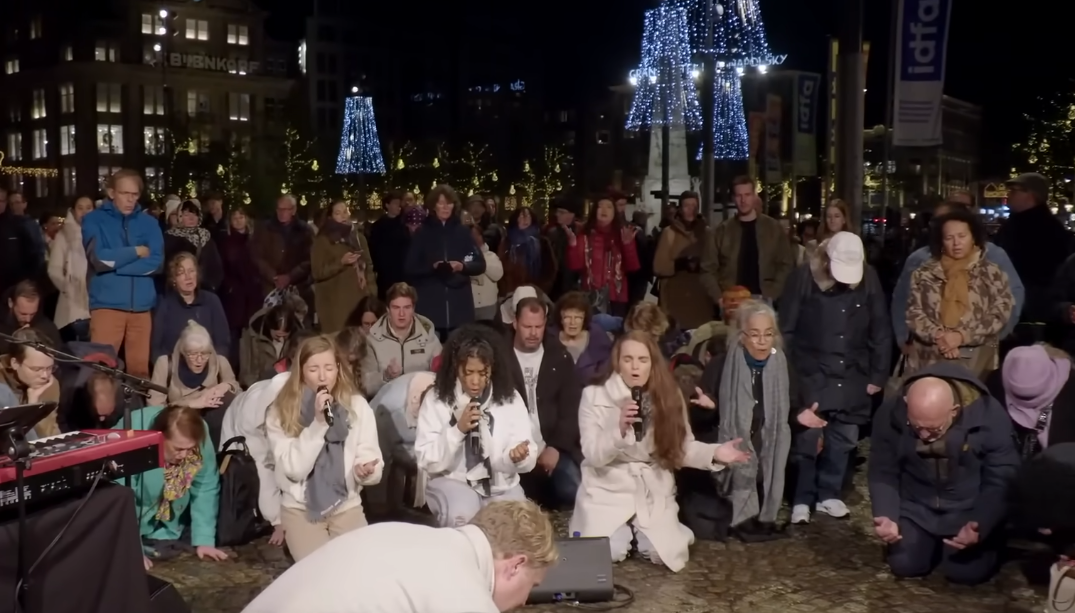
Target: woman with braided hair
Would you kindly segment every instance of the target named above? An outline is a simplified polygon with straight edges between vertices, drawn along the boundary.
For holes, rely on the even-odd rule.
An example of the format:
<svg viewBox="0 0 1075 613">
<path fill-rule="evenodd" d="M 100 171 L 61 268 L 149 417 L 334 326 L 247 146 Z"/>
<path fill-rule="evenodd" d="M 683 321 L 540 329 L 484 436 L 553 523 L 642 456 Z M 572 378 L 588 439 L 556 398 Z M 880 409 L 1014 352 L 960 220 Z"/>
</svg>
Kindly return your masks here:
<svg viewBox="0 0 1075 613">
<path fill-rule="evenodd" d="M 461 327 L 450 336 L 442 354 L 444 358 L 437 373 L 433 389 L 427 394 L 419 411 L 415 445 L 416 460 L 419 468 L 427 474 L 426 501 L 442 527 L 463 526 L 482 508 L 494 500 L 524 500 L 525 496 L 518 476 L 533 469 L 537 458 L 537 447 L 533 438 L 530 418 L 524 401 L 514 388 L 510 370 L 502 365 L 509 363 L 505 341 L 491 327 L 473 324 Z"/>
</svg>

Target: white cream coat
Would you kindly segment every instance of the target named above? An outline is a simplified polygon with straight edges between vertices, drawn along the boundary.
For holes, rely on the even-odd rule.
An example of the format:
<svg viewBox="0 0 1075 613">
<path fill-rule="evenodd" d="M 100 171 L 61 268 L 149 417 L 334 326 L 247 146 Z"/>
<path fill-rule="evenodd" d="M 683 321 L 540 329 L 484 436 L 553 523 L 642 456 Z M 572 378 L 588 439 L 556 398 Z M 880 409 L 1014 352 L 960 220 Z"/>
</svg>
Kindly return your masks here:
<svg viewBox="0 0 1075 613">
<path fill-rule="evenodd" d="M 496 404 L 490 401 L 488 411 L 493 418 L 494 426 L 491 435 L 493 448 L 490 453 L 491 481 L 491 494 L 496 495 L 504 492 L 519 484 L 519 474 L 530 472 L 534 468 L 537 458 L 537 446 L 533 438 L 530 418 L 526 406 L 518 393 L 514 392 L 511 402 L 504 404 Z M 430 480 L 437 477 L 446 477 L 466 483 L 466 462 L 464 444 L 466 437 L 456 426 L 449 425 L 454 413 L 454 408 L 436 398 L 435 390 L 429 390 L 419 410 L 415 444 L 415 454 L 418 468 L 426 472 Z M 509 452 L 523 441 L 528 442 L 529 452 L 527 458 L 517 464 L 510 459 Z"/>
<path fill-rule="evenodd" d="M 474 308 L 477 309 L 496 305 L 498 298 L 498 287 L 497 283 L 503 276 L 504 272 L 503 265 L 497 254 L 489 249 L 486 245 L 482 245 L 482 251 L 486 264 L 485 272 L 480 276 L 471 277 Z"/>
<path fill-rule="evenodd" d="M 324 439 L 329 427 L 325 422 L 316 419 L 296 437 L 288 436 L 282 428 L 275 407 L 270 406 L 266 420 L 266 430 L 275 468 L 275 480 L 282 493 L 282 507 L 305 510 L 306 477 L 312 472 L 316 460 L 324 445 Z M 351 468 L 347 472 L 348 498 L 335 509 L 334 514 L 361 506 L 360 494 L 362 486 L 379 484 L 383 469 L 383 457 L 378 443 L 376 423 L 372 409 L 363 397 L 356 394 L 351 399 L 351 424 L 345 443 L 345 465 Z M 368 463 L 375 460 L 377 464 L 372 474 L 360 481 L 356 480 L 353 469 L 355 465 Z"/>
<path fill-rule="evenodd" d="M 60 293 L 53 322 L 59 330 L 73 322 L 90 318 L 88 303 L 87 274 L 87 260 L 82 241 L 81 225 L 75 221 L 73 213 L 69 211 L 62 227 L 49 246 L 47 272 L 50 280 Z"/>
<path fill-rule="evenodd" d="M 265 427 L 267 410 L 290 377 L 290 372 L 283 372 L 269 380 L 257 382 L 247 390 L 237 395 L 228 408 L 223 419 L 221 433 L 221 446 L 230 439 L 239 436 L 244 437 L 248 450 L 256 463 L 259 479 L 259 508 L 264 518 L 276 527 L 280 522 L 281 491 L 276 481 L 274 460 Z"/>
<path fill-rule="evenodd" d="M 679 523 L 674 474 L 658 465 L 651 456 L 653 446 L 652 431 L 639 443 L 631 428 L 624 437 L 620 432 L 621 407 L 630 400 L 630 390 L 617 373 L 613 374 L 605 384 L 585 387 L 580 405 L 579 420 L 583 461 L 581 467 L 582 477 L 570 526 L 571 533 L 577 532 L 583 537 L 611 537 L 616 530 L 634 517 L 638 527 L 652 543 L 660 559 L 675 573 L 684 568 L 689 556 L 688 547 L 694 540 L 691 531 Z M 695 440 L 689 426 L 684 443 L 683 466 L 705 470 L 720 471 L 724 466 L 714 463 L 713 457 L 718 445 L 702 443 Z"/>
<path fill-rule="evenodd" d="M 405 523 L 381 523 L 340 535 L 291 567 L 244 609 L 242 613 L 500 613 L 492 598 L 494 580 L 494 557 L 487 537 L 476 525 L 459 528 L 437 528 Z"/>
</svg>

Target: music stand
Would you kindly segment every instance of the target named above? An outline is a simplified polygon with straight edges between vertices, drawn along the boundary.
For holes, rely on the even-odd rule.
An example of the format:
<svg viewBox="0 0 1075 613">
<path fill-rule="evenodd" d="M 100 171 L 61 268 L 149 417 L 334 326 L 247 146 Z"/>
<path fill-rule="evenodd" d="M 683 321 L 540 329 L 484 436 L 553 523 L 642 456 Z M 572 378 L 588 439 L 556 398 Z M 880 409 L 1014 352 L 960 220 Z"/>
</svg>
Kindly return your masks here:
<svg viewBox="0 0 1075 613">
<path fill-rule="evenodd" d="M 29 588 L 29 579 L 27 575 L 28 549 L 28 536 L 26 512 L 25 471 L 30 468 L 32 448 L 25 436 L 33 427 L 57 408 L 58 403 L 54 402 L 0 408 L 0 451 L 14 463 L 16 476 L 16 505 L 18 513 L 17 529 L 19 541 L 17 556 L 17 583 L 20 587 L 16 595 L 21 608 L 25 609 L 25 595 Z"/>
</svg>

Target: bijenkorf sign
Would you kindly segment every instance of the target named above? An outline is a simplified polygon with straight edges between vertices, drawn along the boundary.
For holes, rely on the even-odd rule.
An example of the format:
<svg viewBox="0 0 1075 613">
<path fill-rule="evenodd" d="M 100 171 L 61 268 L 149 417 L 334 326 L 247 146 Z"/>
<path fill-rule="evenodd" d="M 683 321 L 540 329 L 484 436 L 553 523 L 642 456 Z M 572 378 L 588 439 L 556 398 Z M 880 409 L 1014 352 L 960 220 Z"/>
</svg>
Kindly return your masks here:
<svg viewBox="0 0 1075 613">
<path fill-rule="evenodd" d="M 898 14 L 899 31 L 897 40 L 896 77 L 893 106 L 894 113 L 893 144 L 899 146 L 937 146 L 943 143 L 942 122 L 942 107 L 947 39 L 952 0 L 900 0 Z"/>
</svg>

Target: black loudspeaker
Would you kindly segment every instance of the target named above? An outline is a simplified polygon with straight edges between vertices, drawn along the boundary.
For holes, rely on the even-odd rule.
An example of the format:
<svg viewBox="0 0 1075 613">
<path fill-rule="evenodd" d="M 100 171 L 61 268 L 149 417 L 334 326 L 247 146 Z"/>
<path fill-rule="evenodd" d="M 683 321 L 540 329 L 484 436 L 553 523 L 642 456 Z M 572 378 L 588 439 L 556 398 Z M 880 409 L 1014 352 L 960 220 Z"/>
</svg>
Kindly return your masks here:
<svg viewBox="0 0 1075 613">
<path fill-rule="evenodd" d="M 190 608 L 172 584 L 151 575 L 146 575 L 151 604 L 150 613 L 192 613 Z"/>
<path fill-rule="evenodd" d="M 570 603 L 574 602 L 587 603 L 612 601 L 614 597 L 613 568 L 609 538 L 578 538 L 562 539 L 557 541 L 559 560 L 557 564 L 548 570 L 544 580 L 541 584 L 532 589 L 528 599 L 528 604 L 538 604 L 558 602 Z"/>
</svg>

